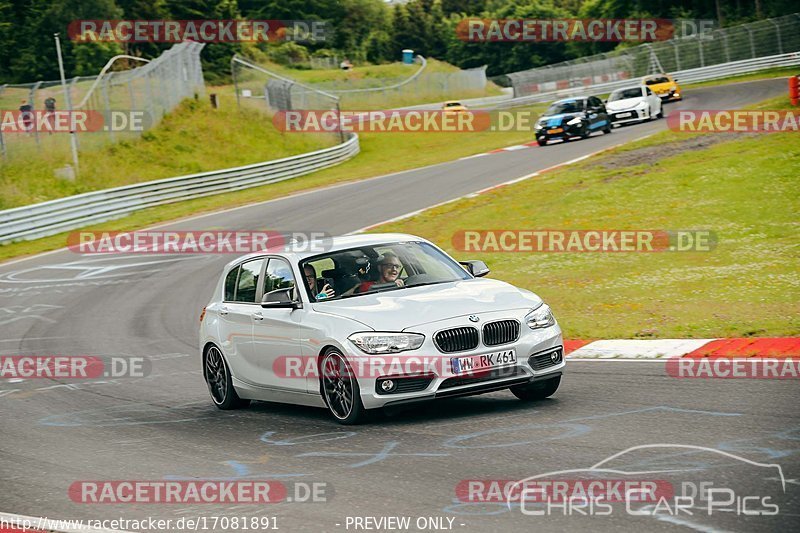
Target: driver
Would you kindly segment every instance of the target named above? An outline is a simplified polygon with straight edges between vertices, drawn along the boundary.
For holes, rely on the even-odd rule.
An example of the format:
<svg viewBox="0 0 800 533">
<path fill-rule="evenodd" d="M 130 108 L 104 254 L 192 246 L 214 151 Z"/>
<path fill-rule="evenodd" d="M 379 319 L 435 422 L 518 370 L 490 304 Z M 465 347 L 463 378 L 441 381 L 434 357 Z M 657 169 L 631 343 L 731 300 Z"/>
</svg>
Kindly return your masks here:
<svg viewBox="0 0 800 533">
<path fill-rule="evenodd" d="M 326 282 L 318 293 L 318 282 L 315 268 L 309 264 L 304 265 L 304 276 L 308 287 L 312 294 L 315 294 L 315 299 L 318 300 L 329 298 L 335 295 L 334 291 Z"/>
<path fill-rule="evenodd" d="M 404 268 L 398 257 L 394 252 L 388 251 L 378 259 L 378 264 L 379 279 L 376 281 L 363 281 L 357 290 L 361 293 L 369 291 L 374 284 L 386 284 L 393 283 L 400 287 L 404 286 L 403 280 L 399 278 L 400 272 Z"/>
</svg>

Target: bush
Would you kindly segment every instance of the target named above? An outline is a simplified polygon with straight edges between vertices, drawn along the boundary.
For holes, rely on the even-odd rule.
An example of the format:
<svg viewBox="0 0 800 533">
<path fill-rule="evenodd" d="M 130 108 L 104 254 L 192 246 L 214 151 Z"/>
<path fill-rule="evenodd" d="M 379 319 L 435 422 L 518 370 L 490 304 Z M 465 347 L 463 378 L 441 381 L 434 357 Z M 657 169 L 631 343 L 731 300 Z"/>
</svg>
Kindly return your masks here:
<svg viewBox="0 0 800 533">
<path fill-rule="evenodd" d="M 274 62 L 284 65 L 289 65 L 299 63 L 306 63 L 309 61 L 310 57 L 308 50 L 303 46 L 291 41 L 288 41 L 275 46 L 269 51 L 269 55 Z"/>
</svg>

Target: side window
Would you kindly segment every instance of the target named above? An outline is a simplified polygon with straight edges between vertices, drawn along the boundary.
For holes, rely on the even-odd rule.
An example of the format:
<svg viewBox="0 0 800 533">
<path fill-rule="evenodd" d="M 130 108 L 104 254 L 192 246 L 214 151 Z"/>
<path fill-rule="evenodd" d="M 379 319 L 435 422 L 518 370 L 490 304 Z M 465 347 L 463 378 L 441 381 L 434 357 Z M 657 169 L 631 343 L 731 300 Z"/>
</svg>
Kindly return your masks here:
<svg viewBox="0 0 800 533">
<path fill-rule="evenodd" d="M 648 87 L 646 87 L 646 92 L 648 96 L 653 94 L 650 88 Z"/>
<path fill-rule="evenodd" d="M 249 261 L 243 264 L 240 269 L 240 272 L 236 286 L 236 293 L 233 301 L 241 302 L 255 303 L 259 280 L 264 262 L 263 258 L 258 260 Z"/>
<path fill-rule="evenodd" d="M 267 266 L 264 289 L 264 295 L 277 289 L 290 288 L 295 286 L 295 280 L 290 266 L 288 262 L 282 259 L 275 258 L 271 258 Z"/>
<path fill-rule="evenodd" d="M 231 270 L 226 277 L 225 282 L 224 289 L 225 293 L 224 298 L 225 301 L 233 301 L 235 297 L 236 284 L 239 272 L 241 268 L 240 266 L 237 266 Z"/>
</svg>

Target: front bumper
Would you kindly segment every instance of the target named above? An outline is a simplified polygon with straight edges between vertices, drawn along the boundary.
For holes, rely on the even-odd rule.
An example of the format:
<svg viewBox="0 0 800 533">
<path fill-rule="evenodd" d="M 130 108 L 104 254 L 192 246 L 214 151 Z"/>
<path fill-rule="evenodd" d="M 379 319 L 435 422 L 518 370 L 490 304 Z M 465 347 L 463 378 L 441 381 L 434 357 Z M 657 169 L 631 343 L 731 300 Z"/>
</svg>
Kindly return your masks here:
<svg viewBox="0 0 800 533">
<path fill-rule="evenodd" d="M 644 109 L 632 109 L 608 113 L 613 124 L 620 124 L 643 121 L 648 119 Z"/>
<path fill-rule="evenodd" d="M 673 90 L 675 89 L 656 94 L 662 101 L 666 101 L 681 100 L 682 98 L 681 94 L 679 90 Z"/>
<path fill-rule="evenodd" d="M 535 138 L 538 140 L 555 140 L 582 136 L 583 130 L 583 124 L 569 125 L 565 122 L 559 126 L 545 127 L 539 130 L 535 130 Z"/>
<path fill-rule="evenodd" d="M 421 374 L 403 375 L 394 374 L 367 379 L 359 379 L 360 395 L 365 408 L 370 409 L 407 404 L 438 399 L 479 394 L 506 389 L 512 386 L 559 377 L 565 365 L 562 334 L 558 324 L 542 330 L 528 330 L 515 343 L 494 347 L 480 346 L 472 351 L 437 355 L 444 358 L 478 355 L 511 349 L 515 350 L 517 361 L 514 365 L 498 367 L 480 374 L 460 376 L 445 372 L 433 372 Z M 381 392 L 380 383 L 389 376 L 397 383 L 396 392 L 389 393 Z M 560 353 L 556 361 L 550 358 L 553 352 Z"/>
</svg>

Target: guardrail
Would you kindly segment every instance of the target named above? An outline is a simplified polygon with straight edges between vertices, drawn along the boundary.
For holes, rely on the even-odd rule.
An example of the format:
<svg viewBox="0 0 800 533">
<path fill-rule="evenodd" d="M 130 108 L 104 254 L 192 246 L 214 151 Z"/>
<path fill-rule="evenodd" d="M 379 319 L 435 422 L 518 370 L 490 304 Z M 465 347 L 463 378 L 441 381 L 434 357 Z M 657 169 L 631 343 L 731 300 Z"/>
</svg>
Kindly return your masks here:
<svg viewBox="0 0 800 533">
<path fill-rule="evenodd" d="M 142 209 L 197 198 L 234 191 L 289 179 L 338 164 L 356 155 L 360 149 L 358 136 L 353 133 L 348 140 L 335 146 L 299 155 L 251 165 L 171 178 L 91 192 L 31 205 L 0 211 L 0 244 L 45 237 L 100 222 L 122 217 Z"/>
<path fill-rule="evenodd" d="M 670 72 L 671 76 L 679 81 L 679 84 L 695 83 L 729 77 L 774 68 L 783 67 L 800 66 L 800 52 L 792 52 L 765 57 L 750 59 L 680 71 Z M 508 108 L 533 103 L 553 101 L 565 97 L 602 94 L 640 83 L 640 77 L 606 83 L 572 87 L 554 91 L 538 93 L 531 95 L 507 99 L 494 105 L 495 108 Z"/>
</svg>

